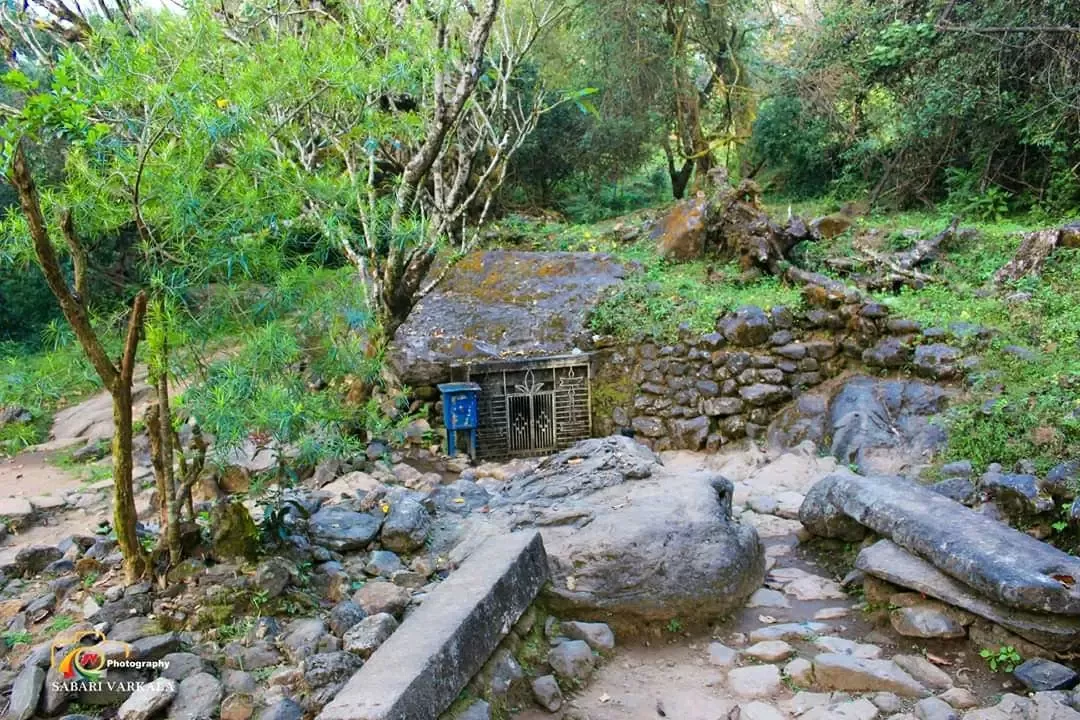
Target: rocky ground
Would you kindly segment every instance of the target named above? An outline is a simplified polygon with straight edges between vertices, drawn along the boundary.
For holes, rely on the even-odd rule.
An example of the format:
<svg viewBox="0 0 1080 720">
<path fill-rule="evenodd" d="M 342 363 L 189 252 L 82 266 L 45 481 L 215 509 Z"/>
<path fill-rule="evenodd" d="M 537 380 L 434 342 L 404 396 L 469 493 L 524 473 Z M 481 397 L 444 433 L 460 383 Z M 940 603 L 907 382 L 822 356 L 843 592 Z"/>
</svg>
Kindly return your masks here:
<svg viewBox="0 0 1080 720">
<path fill-rule="evenodd" d="M 812 537 L 798 518 L 806 496 L 821 479 L 847 470 L 808 442 L 771 456 L 752 444 L 715 454 L 675 451 L 657 456 L 625 437 L 590 440 L 548 460 L 467 466 L 418 450 L 390 465 L 325 467 L 289 496 L 299 509 L 288 514 L 288 542 L 264 560 L 224 559 L 212 549 L 229 538 L 211 537 L 209 553 L 174 569 L 167 590 L 145 584 L 123 587 L 114 541 L 93 532 L 108 505 L 108 489 L 64 480 L 56 493 L 65 503 L 35 510 L 22 534 L 8 536 L 0 619 L 5 628 L 0 688 L 8 697 L 8 718 L 84 716 L 144 720 L 152 717 L 293 720 L 314 714 L 469 552 L 471 542 L 519 527 L 541 528 L 553 570 L 551 587 L 466 693 L 490 699 L 463 704 L 453 717 L 475 719 L 505 716 L 603 720 L 618 718 L 894 718 L 994 720 L 1080 718 L 1071 693 L 1053 691 L 1077 681 L 1071 670 L 1046 660 L 1014 675 L 991 672 L 966 630 L 975 617 L 853 573 L 855 544 Z M 168 661 L 169 668 L 139 677 L 158 680 L 130 697 L 77 696 L 51 691 L 50 653 L 81 629 L 105 630 L 110 642 L 129 642 L 141 659 Z M 17 479 L 8 475 L 8 491 L 19 494 Z"/>
</svg>

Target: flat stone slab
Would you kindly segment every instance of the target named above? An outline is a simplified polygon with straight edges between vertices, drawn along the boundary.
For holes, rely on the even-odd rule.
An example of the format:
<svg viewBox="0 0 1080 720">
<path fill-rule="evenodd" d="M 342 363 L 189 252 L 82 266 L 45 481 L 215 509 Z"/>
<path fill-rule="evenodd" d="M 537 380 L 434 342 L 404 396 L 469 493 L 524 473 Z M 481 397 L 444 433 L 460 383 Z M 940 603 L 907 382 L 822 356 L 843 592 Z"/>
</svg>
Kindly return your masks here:
<svg viewBox="0 0 1080 720">
<path fill-rule="evenodd" d="M 923 485 L 897 477 L 871 477 L 838 473 L 823 479 L 827 501 L 842 513 L 927 560 L 940 570 L 1006 606 L 1023 610 L 1080 616 L 1080 560 L 1000 522 L 979 514 Z"/>
<path fill-rule="evenodd" d="M 320 720 L 436 720 L 486 662 L 494 649 L 533 601 L 548 578 L 547 558 L 539 532 L 533 531 L 501 536 L 479 549 L 429 595 L 424 602 L 372 656 L 316 718 Z"/>
<path fill-rule="evenodd" d="M 405 324 L 398 328 L 388 356 L 402 380 L 412 386 L 431 385 L 449 378 L 449 363 L 456 361 L 488 361 L 510 356 L 563 354 L 581 346 L 591 336 L 585 321 L 607 287 L 619 283 L 626 273 L 625 267 L 610 256 L 602 253 L 494 251 L 474 251 L 460 260 L 433 291 L 416 305 Z"/>
<path fill-rule="evenodd" d="M 935 598 L 985 618 L 1040 646 L 1057 651 L 1068 651 L 1080 646 L 1080 618 L 1034 613 L 1010 608 L 982 597 L 960 582 L 946 575 L 926 561 L 908 552 L 889 540 L 882 540 L 860 551 L 855 567 L 869 574 Z"/>
</svg>

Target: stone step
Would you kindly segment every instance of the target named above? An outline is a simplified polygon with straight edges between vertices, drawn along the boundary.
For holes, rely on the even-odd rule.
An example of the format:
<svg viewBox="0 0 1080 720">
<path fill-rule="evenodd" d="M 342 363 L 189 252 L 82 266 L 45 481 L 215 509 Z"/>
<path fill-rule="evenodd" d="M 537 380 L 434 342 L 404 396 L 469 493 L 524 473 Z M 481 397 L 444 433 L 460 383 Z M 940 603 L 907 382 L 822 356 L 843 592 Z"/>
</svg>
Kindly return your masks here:
<svg viewBox="0 0 1080 720">
<path fill-rule="evenodd" d="M 321 720 L 436 720 L 478 671 L 535 598 L 548 577 L 547 559 L 540 533 L 533 531 L 496 537 L 472 555 L 427 597 L 424 602 L 379 648 L 317 717 Z"/>
</svg>

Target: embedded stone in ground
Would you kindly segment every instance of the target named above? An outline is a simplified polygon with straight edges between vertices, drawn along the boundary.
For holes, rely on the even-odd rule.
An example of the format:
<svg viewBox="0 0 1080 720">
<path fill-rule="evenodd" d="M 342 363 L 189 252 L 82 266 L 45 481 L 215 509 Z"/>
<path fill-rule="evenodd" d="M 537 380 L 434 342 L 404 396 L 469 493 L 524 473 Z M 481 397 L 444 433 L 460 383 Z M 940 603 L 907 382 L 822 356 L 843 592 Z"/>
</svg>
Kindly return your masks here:
<svg viewBox="0 0 1080 720">
<path fill-rule="evenodd" d="M 1075 686 L 1079 680 L 1077 673 L 1070 668 L 1059 663 L 1042 658 L 1030 658 L 1015 669 L 1013 675 L 1031 691 L 1047 691 L 1069 689 Z"/>
<path fill-rule="evenodd" d="M 774 696 L 781 688 L 781 677 L 779 669 L 774 665 L 759 665 L 732 669 L 727 676 L 728 686 L 732 693 L 742 698 L 757 698 Z"/>
<path fill-rule="evenodd" d="M 905 697 L 924 697 L 930 694 L 925 687 L 890 660 L 870 660 L 844 654 L 824 653 L 815 657 L 813 661 L 815 681 L 819 687 L 826 689 L 850 691 L 889 691 Z"/>
<path fill-rule="evenodd" d="M 759 661 L 770 663 L 785 660 L 795 654 L 795 649 L 785 641 L 774 640 L 772 641 L 765 641 L 757 643 L 743 651 L 745 655 Z"/>
</svg>

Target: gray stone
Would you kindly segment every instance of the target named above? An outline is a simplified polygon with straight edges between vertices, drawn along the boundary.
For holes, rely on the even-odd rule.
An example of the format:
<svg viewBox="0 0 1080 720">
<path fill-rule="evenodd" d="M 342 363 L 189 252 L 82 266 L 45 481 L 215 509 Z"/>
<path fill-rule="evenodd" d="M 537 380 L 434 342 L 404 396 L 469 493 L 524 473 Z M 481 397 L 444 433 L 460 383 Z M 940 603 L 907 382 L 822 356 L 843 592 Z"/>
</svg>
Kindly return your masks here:
<svg viewBox="0 0 1080 720">
<path fill-rule="evenodd" d="M 936 567 L 996 601 L 1018 609 L 1080 616 L 1080 584 L 1061 582 L 1053 576 L 1080 578 L 1080 560 L 1005 525 L 977 513 L 916 483 L 893 477 L 866 477 L 847 474 L 833 474 L 824 479 L 828 500 L 832 505 L 860 523 L 931 562 Z"/>
<path fill-rule="evenodd" d="M 918 720 L 959 720 L 960 716 L 948 703 L 941 699 L 937 698 L 925 698 L 916 703 L 914 709 L 914 713 Z"/>
<path fill-rule="evenodd" d="M 842 512 L 830 499 L 831 484 L 819 481 L 808 491 L 799 510 L 799 520 L 811 534 L 819 536 L 853 542 L 861 541 L 867 535 L 867 529 L 857 521 Z"/>
<path fill-rule="evenodd" d="M 355 512 L 340 506 L 328 506 L 320 510 L 309 518 L 308 526 L 314 543 L 339 552 L 346 552 L 364 548 L 377 536 L 383 520 L 371 514 Z"/>
<path fill-rule="evenodd" d="M 303 708 L 290 698 L 282 698 L 272 703 L 262 710 L 256 716 L 256 720 L 301 720 L 304 716 Z"/>
<path fill-rule="evenodd" d="M 762 662 L 771 663 L 786 660 L 795 654 L 795 649 L 785 641 L 779 640 L 757 642 L 742 652 L 746 656 Z"/>
<path fill-rule="evenodd" d="M 944 478 L 958 478 L 969 479 L 973 474 L 973 467 L 970 460 L 960 460 L 945 464 L 941 468 L 941 476 Z"/>
<path fill-rule="evenodd" d="M 222 680 L 224 685 L 225 691 L 229 693 L 248 694 L 254 693 L 257 688 L 256 680 L 252 674 L 248 672 L 240 670 L 225 670 L 222 674 Z"/>
<path fill-rule="evenodd" d="M 718 642 L 711 642 L 708 647 L 708 660 L 709 664 L 723 668 L 728 668 L 734 666 L 738 660 L 738 655 L 737 651 Z"/>
<path fill-rule="evenodd" d="M 35 713 L 46 677 L 46 671 L 35 664 L 26 664 L 16 677 L 12 689 L 5 718 L 12 720 L 29 720 Z"/>
<path fill-rule="evenodd" d="M 392 615 L 400 615 L 408 604 L 411 596 L 409 591 L 390 582 L 380 581 L 369 581 L 353 595 L 352 601 L 358 605 L 369 615 L 388 613 Z"/>
<path fill-rule="evenodd" d="M 521 614 L 531 605 L 548 575 L 543 544 L 537 532 L 526 532 L 503 538 L 480 549 L 432 591 L 404 625 L 395 632 L 320 713 L 319 720 L 382 720 L 436 717 L 445 710 L 474 675 Z"/>
<path fill-rule="evenodd" d="M 683 622 L 715 617 L 735 611 L 763 583 L 764 553 L 754 528 L 731 520 L 732 483 L 708 472 L 668 472 L 653 452 L 625 436 L 586 440 L 541 462 L 535 470 L 512 478 L 492 500 L 491 511 L 483 519 L 473 516 L 462 549 L 497 535 L 511 527 L 534 526 L 542 531 L 551 567 L 552 583 L 546 591 L 554 609 L 564 615 L 612 613 L 623 621 L 667 621 L 678 616 Z"/>
<path fill-rule="evenodd" d="M 740 388 L 739 393 L 743 400 L 753 406 L 758 407 L 772 405 L 783 401 L 789 398 L 791 394 L 790 389 L 784 386 L 765 383 L 758 383 Z"/>
<path fill-rule="evenodd" d="M 324 622 L 317 618 L 300 618 L 288 624 L 286 636 L 281 640 L 281 646 L 285 653 L 295 664 L 311 656 L 326 649 L 325 639 L 328 638 Z"/>
<path fill-rule="evenodd" d="M 1075 646 L 1080 638 L 1080 618 L 1075 618 L 1020 611 L 990 601 L 972 591 L 969 587 L 945 574 L 926 561 L 906 551 L 891 541 L 883 540 L 862 550 L 856 560 L 856 567 L 874 576 L 927 595 L 990 620 L 1035 643 L 1051 649 L 1063 651 Z"/>
<path fill-rule="evenodd" d="M 708 416 L 725 416 L 734 415 L 742 412 L 744 407 L 742 400 L 734 397 L 721 397 L 717 398 L 706 398 L 702 400 L 701 407 L 701 412 Z"/>
<path fill-rule="evenodd" d="M 206 663 L 200 656 L 187 652 L 173 652 L 161 657 L 162 661 L 168 665 L 161 670 L 161 677 L 168 679 L 179 681 L 190 675 L 206 671 Z"/>
<path fill-rule="evenodd" d="M 926 604 L 921 604 L 908 607 L 897 608 L 890 613 L 890 621 L 894 630 L 901 635 L 910 637 L 929 638 L 957 638 L 966 636 L 966 632 L 963 626 L 947 613 L 936 607 Z"/>
<path fill-rule="evenodd" d="M 179 650 L 181 645 L 179 633 L 172 632 L 141 638 L 132 643 L 133 655 L 143 660 L 156 660 Z"/>
<path fill-rule="evenodd" d="M 750 634 L 750 641 L 755 642 L 761 642 L 771 640 L 783 640 L 787 641 L 808 640 L 816 636 L 822 635 L 830 630 L 830 626 L 824 623 L 812 622 L 802 622 L 798 623 L 785 623 L 770 625 L 753 630 Z"/>
<path fill-rule="evenodd" d="M 972 504 L 975 500 L 977 496 L 977 491 L 973 483 L 969 479 L 958 477 L 945 479 L 930 486 L 932 490 L 956 502 L 966 505 Z"/>
<path fill-rule="evenodd" d="M 627 272 L 623 265 L 607 254 L 494 250 L 473 252 L 456 264 L 432 292 L 419 302 L 396 333 L 387 356 L 402 382 L 414 388 L 450 380 L 449 363 L 463 360 L 496 359 L 510 355 L 551 355 L 571 352 L 588 335 L 587 319 L 605 289 L 620 282 Z"/>
<path fill-rule="evenodd" d="M 390 509 L 383 523 L 380 538 L 381 543 L 385 548 L 395 552 L 404 553 L 411 552 L 423 546 L 432 520 L 424 507 L 415 497 L 400 495 L 389 498 Z"/>
<path fill-rule="evenodd" d="M 1080 460 L 1072 460 L 1058 464 L 1052 468 L 1042 480 L 1038 482 L 1040 490 L 1056 498 L 1063 500 L 1071 500 L 1075 498 L 1080 487 Z"/>
<path fill-rule="evenodd" d="M 319 653 L 306 658 L 301 666 L 305 682 L 309 688 L 318 688 L 343 683 L 347 680 L 363 665 L 363 661 L 353 653 L 344 651 L 334 651 L 325 653 Z"/>
<path fill-rule="evenodd" d="M 159 678 L 151 682 L 144 684 L 134 691 L 131 695 L 120 707 L 117 712 L 117 719 L 122 720 L 148 720 L 171 703 L 178 692 L 178 685 L 175 680 L 167 678 Z"/>
<path fill-rule="evenodd" d="M 786 720 L 788 716 L 780 711 L 775 707 L 764 702 L 758 701 L 753 701 L 741 704 L 738 708 L 739 712 L 738 716 L 739 720 Z"/>
<path fill-rule="evenodd" d="M 364 572 L 369 575 L 387 578 L 391 578 L 394 573 L 406 569 L 400 558 L 396 553 L 388 550 L 375 550 L 369 556 L 368 561 L 364 567 Z"/>
<path fill-rule="evenodd" d="M 600 652 L 613 650 L 615 646 L 615 637 L 610 627 L 604 623 L 590 623 L 573 621 L 561 622 L 559 626 L 562 634 L 572 639 L 585 641 L 592 649 Z"/>
<path fill-rule="evenodd" d="M 815 682 L 823 689 L 850 691 L 883 691 L 892 692 L 904 697 L 926 697 L 930 692 L 920 683 L 891 661 L 866 659 L 846 654 L 824 653 L 816 656 L 813 660 Z"/>
<path fill-rule="evenodd" d="M 780 672 L 776 665 L 767 664 L 735 668 L 729 671 L 727 678 L 729 690 L 738 697 L 747 699 L 776 696 L 782 688 Z"/>
<path fill-rule="evenodd" d="M 704 416 L 700 416 L 689 419 L 677 419 L 672 421 L 672 434 L 679 448 L 694 450 L 699 450 L 703 447 L 710 428 L 710 423 L 708 418 Z"/>
<path fill-rule="evenodd" d="M 947 690 L 953 687 L 953 681 L 948 674 L 921 655 L 907 655 L 901 654 L 893 656 L 892 661 L 903 670 L 930 689 L 940 691 Z"/>
<path fill-rule="evenodd" d="M 857 376 L 846 381 L 832 397 L 828 406 L 826 436 L 831 437 L 830 452 L 842 463 L 857 466 L 860 472 L 868 474 L 888 474 L 900 472 L 925 463 L 928 455 L 943 445 L 946 438 L 940 426 L 932 421 L 932 417 L 944 409 L 948 396 L 944 389 L 920 381 L 881 379 Z"/>
<path fill-rule="evenodd" d="M 784 676 L 790 679 L 796 686 L 805 687 L 809 687 L 813 685 L 813 666 L 811 662 L 804 658 L 795 658 L 786 664 L 783 669 Z"/>
<path fill-rule="evenodd" d="M 116 641 L 130 643 L 156 633 L 160 626 L 155 620 L 142 616 L 134 616 L 116 622 L 108 633 L 109 638 Z"/>
<path fill-rule="evenodd" d="M 553 713 L 558 711 L 562 707 L 563 699 L 560 687 L 553 675 L 544 675 L 533 680 L 531 685 L 534 699 L 536 703 L 546 710 Z"/>
<path fill-rule="evenodd" d="M 365 618 L 355 625 L 344 634 L 343 641 L 344 649 L 366 659 L 386 641 L 398 627 L 398 623 L 393 616 L 387 613 L 379 613 Z"/>
<path fill-rule="evenodd" d="M 747 603 L 747 607 L 754 608 L 760 607 L 771 608 L 791 608 L 791 603 L 783 592 L 766 588 L 761 588 L 753 593 Z"/>
<path fill-rule="evenodd" d="M 167 716 L 168 720 L 212 720 L 217 716 L 223 696 L 223 690 L 222 685 L 218 679 L 208 673 L 202 672 L 186 678 L 180 682 L 178 690 L 173 701 L 169 707 Z"/>
<path fill-rule="evenodd" d="M 261 562 L 255 572 L 253 580 L 256 587 L 261 591 L 265 593 L 268 599 L 274 599 L 281 595 L 289 584 L 295 569 L 293 565 L 283 558 L 275 557 Z"/>
<path fill-rule="evenodd" d="M 491 709 L 490 704 L 483 700 L 477 699 L 462 711 L 456 715 L 454 720 L 491 720 Z"/>
<path fill-rule="evenodd" d="M 743 306 L 738 309 L 718 322 L 717 330 L 721 332 L 732 345 L 745 347 L 760 345 L 768 341 L 773 330 L 768 316 L 761 308 L 754 306 Z"/>
<path fill-rule="evenodd" d="M 365 618 L 367 614 L 360 606 L 350 600 L 346 600 L 339 603 L 331 610 L 328 622 L 330 630 L 334 635 L 341 637 L 350 629 Z"/>
<path fill-rule="evenodd" d="M 504 700 L 525 677 L 525 672 L 508 648 L 499 648 L 491 657 L 482 669 L 480 675 L 484 680 L 484 686 L 489 689 L 491 699 Z"/>
<path fill-rule="evenodd" d="M 893 369 L 902 367 L 910 361 L 912 355 L 911 350 L 908 346 L 897 338 L 889 336 L 880 340 L 872 347 L 864 351 L 862 355 L 863 362 L 869 366 Z"/>
<path fill-rule="evenodd" d="M 884 712 L 891 713 L 895 713 L 900 711 L 903 704 L 903 700 L 895 694 L 890 692 L 881 692 L 874 695 L 871 700 L 876 707 Z"/>
<path fill-rule="evenodd" d="M 550 650 L 547 660 L 557 676 L 573 681 L 582 682 L 590 676 L 595 667 L 595 659 L 591 648 L 584 641 L 578 640 L 564 641 Z"/>
<path fill-rule="evenodd" d="M 962 357 L 961 351 L 945 344 L 935 343 L 934 344 L 922 345 L 916 348 L 913 363 L 918 374 L 938 380 L 955 378 L 959 373 L 959 364 Z"/>
<path fill-rule="evenodd" d="M 32 545 L 21 548 L 15 555 L 14 562 L 16 570 L 19 574 L 34 575 L 39 573 L 51 563 L 62 558 L 62 553 L 56 546 L 42 545 Z"/>
<path fill-rule="evenodd" d="M 966 688 L 954 687 L 940 694 L 939 697 L 953 707 L 959 710 L 964 710 L 979 706 L 979 702 L 978 697 L 970 690 Z"/>
<path fill-rule="evenodd" d="M 1042 658 L 1032 658 L 1027 660 L 1014 670 L 1013 676 L 1031 691 L 1046 691 L 1070 689 L 1075 686 L 1080 679 L 1075 671 L 1059 663 Z"/>
</svg>

